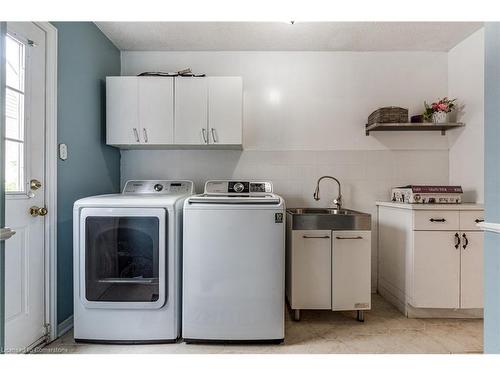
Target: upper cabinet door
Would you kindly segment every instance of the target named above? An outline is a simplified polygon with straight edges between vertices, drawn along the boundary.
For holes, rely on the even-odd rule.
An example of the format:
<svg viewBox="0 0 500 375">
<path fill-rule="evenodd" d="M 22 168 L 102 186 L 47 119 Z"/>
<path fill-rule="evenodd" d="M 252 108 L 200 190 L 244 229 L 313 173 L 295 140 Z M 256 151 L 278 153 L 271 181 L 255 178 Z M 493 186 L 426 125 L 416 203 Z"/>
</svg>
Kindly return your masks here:
<svg viewBox="0 0 500 375">
<path fill-rule="evenodd" d="M 138 77 L 106 77 L 106 143 L 112 145 L 120 145 L 135 144 L 140 142 L 139 135 L 140 126 L 139 122 L 138 99 Z"/>
<path fill-rule="evenodd" d="M 150 144 L 172 144 L 174 140 L 174 82 L 172 77 L 139 77 L 138 80 L 139 93 L 138 97 L 139 103 L 139 111 L 140 125 L 139 134 L 141 143 Z"/>
<path fill-rule="evenodd" d="M 229 145 L 233 144 L 238 145 L 242 145 L 242 81 L 241 77 L 208 77 L 208 90 L 209 142 L 211 144 L 216 144 Z"/>
<path fill-rule="evenodd" d="M 208 143 L 208 107 L 207 109 L 208 99 L 207 78 L 183 77 L 175 79 L 175 125 L 174 136 L 175 144 L 185 145 L 196 144 L 204 144 Z"/>
</svg>

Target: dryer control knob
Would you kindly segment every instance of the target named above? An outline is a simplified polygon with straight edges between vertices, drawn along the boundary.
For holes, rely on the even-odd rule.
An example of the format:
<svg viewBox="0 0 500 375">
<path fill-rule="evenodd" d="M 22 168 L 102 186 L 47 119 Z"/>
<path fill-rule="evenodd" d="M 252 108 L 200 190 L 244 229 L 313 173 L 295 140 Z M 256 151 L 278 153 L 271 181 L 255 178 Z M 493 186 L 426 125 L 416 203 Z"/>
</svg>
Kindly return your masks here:
<svg viewBox="0 0 500 375">
<path fill-rule="evenodd" d="M 163 185 L 159 184 L 155 184 L 154 186 L 154 190 L 158 192 L 162 191 L 163 189 Z"/>
<path fill-rule="evenodd" d="M 243 191 L 244 189 L 244 185 L 241 183 L 236 183 L 233 188 L 235 192 L 239 193 Z"/>
</svg>

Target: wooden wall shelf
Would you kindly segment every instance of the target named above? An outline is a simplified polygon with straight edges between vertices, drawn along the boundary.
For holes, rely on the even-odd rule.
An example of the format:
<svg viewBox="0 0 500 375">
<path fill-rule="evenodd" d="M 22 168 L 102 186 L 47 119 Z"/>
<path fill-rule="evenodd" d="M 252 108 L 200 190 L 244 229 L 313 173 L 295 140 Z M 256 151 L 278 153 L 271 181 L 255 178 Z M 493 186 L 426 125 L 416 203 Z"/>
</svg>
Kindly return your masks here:
<svg viewBox="0 0 500 375">
<path fill-rule="evenodd" d="M 365 131 L 366 137 L 373 131 L 441 131 L 441 135 L 445 135 L 446 131 L 455 128 L 464 127 L 466 124 L 462 123 L 401 123 L 376 123 L 366 126 Z"/>
</svg>

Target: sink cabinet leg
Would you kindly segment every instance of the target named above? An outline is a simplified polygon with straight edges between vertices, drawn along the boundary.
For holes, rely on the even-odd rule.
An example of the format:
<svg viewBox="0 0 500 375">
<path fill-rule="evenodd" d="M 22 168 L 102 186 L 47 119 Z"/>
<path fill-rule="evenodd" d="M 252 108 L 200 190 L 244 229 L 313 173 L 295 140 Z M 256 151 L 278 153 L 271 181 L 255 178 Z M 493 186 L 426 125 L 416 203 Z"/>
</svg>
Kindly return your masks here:
<svg viewBox="0 0 500 375">
<path fill-rule="evenodd" d="M 362 310 L 357 310 L 357 320 L 360 322 L 364 322 L 364 311 Z"/>
<path fill-rule="evenodd" d="M 294 309 L 293 312 L 293 317 L 295 321 L 300 321 L 300 309 Z"/>
</svg>

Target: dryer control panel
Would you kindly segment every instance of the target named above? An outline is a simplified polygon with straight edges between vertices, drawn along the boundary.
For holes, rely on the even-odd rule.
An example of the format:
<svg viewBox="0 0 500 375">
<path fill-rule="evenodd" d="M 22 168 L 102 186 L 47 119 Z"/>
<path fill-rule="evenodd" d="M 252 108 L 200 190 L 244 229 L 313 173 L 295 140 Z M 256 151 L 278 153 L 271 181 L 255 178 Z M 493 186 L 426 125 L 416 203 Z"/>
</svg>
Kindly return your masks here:
<svg viewBox="0 0 500 375">
<path fill-rule="evenodd" d="M 194 194 L 193 182 L 185 180 L 130 180 L 127 181 L 123 190 L 123 194 L 160 194 L 164 195 L 173 194 Z"/>
<path fill-rule="evenodd" d="M 211 180 L 206 182 L 205 187 L 205 194 L 247 194 L 268 193 L 272 193 L 273 191 L 272 183 L 268 181 L 261 182 L 259 181 L 247 181 L 225 180 Z"/>
</svg>

